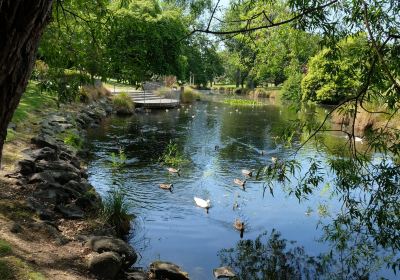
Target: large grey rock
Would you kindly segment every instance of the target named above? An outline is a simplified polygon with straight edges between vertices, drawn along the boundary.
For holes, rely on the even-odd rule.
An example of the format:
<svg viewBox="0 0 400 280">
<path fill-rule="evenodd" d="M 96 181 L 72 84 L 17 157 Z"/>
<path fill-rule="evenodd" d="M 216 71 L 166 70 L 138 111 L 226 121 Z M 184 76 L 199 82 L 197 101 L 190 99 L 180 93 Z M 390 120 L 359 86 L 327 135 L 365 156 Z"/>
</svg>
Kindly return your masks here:
<svg viewBox="0 0 400 280">
<path fill-rule="evenodd" d="M 39 172 L 41 173 L 36 173 L 31 176 L 28 181 L 28 182 L 32 184 L 33 183 L 43 183 L 47 182 L 54 183 L 55 181 L 54 177 L 48 172 Z"/>
<path fill-rule="evenodd" d="M 52 161 L 57 160 L 57 154 L 56 150 L 49 147 L 44 147 L 44 148 L 33 150 L 31 154 L 32 154 L 32 156 L 35 160 L 36 161 L 43 160 Z"/>
<path fill-rule="evenodd" d="M 137 259 L 137 255 L 133 248 L 125 242 L 123 240 L 111 237 L 103 236 L 95 236 L 88 239 L 87 246 L 94 251 L 100 253 L 105 252 L 109 252 L 109 251 L 118 253 L 122 258 L 123 263 L 124 267 L 128 267 L 134 264 Z"/>
<path fill-rule="evenodd" d="M 36 145 L 40 148 L 47 147 L 49 147 L 53 149 L 58 150 L 58 146 L 57 142 L 54 138 L 44 134 L 41 134 L 31 139 L 31 143 Z"/>
<path fill-rule="evenodd" d="M 117 253 L 111 252 L 105 252 L 100 254 L 93 256 L 89 259 L 88 266 L 89 269 L 98 279 L 109 280 L 115 279 L 121 268 L 122 263 L 120 258 Z"/>
<path fill-rule="evenodd" d="M 34 174 L 29 178 L 28 182 L 31 183 L 49 182 L 52 183 L 56 182 L 60 184 L 64 184 L 72 180 L 79 181 L 80 179 L 80 174 L 70 171 L 49 170 Z"/>
<path fill-rule="evenodd" d="M 156 261 L 154 262 L 149 265 L 151 275 L 151 279 L 163 279 L 184 280 L 189 280 L 189 276 L 187 272 L 182 271 L 180 267 L 175 264 L 174 264 L 170 262 Z"/>
<path fill-rule="evenodd" d="M 71 204 L 63 205 L 57 205 L 55 208 L 56 210 L 62 214 L 64 218 L 71 219 L 82 219 L 84 216 L 84 212 L 76 205 L 72 203 Z"/>
<path fill-rule="evenodd" d="M 18 162 L 19 168 L 19 172 L 23 175 L 28 175 L 32 174 L 36 172 L 36 165 L 34 161 L 26 159 L 24 159 Z"/>
<path fill-rule="evenodd" d="M 40 161 L 36 163 L 36 168 L 39 172 L 48 170 L 67 171 L 76 173 L 80 173 L 80 170 L 68 162 L 62 160 L 52 161 L 40 160 Z"/>
</svg>

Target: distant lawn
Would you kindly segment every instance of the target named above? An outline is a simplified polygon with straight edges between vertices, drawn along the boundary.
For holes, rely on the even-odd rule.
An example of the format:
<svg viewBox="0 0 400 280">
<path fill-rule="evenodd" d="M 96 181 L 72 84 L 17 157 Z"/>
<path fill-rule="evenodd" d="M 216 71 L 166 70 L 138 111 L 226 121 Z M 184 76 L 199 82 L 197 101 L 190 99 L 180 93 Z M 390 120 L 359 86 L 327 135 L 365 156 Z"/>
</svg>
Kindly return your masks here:
<svg viewBox="0 0 400 280">
<path fill-rule="evenodd" d="M 50 108 L 56 108 L 56 104 L 55 97 L 45 92 L 41 93 L 38 87 L 36 82 L 31 81 L 28 85 L 26 90 L 22 97 L 20 102 L 16 110 L 13 115 L 12 122 L 17 124 L 23 122 L 27 120 L 32 120 L 37 114 L 37 113 Z"/>
</svg>

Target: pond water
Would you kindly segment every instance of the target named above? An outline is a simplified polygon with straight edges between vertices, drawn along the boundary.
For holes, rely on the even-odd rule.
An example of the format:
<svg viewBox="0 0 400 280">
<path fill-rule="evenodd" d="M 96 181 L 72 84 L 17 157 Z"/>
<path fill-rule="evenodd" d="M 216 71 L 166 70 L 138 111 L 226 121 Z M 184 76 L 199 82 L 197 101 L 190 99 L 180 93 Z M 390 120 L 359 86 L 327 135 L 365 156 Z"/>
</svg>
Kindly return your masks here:
<svg viewBox="0 0 400 280">
<path fill-rule="evenodd" d="M 103 196 L 110 190 L 117 188 L 123 189 L 130 204 L 130 211 L 137 216 L 130 242 L 141 255 L 141 260 L 135 265 L 144 267 L 156 259 L 170 261 L 179 265 L 195 280 L 213 279 L 212 269 L 228 263 L 221 250 L 235 247 L 241 239 L 239 232 L 234 229 L 233 224 L 236 218 L 244 220 L 246 227 L 242 240 L 253 240 L 266 231 L 268 237 L 273 230 L 280 233 L 282 239 L 288 240 L 286 251 L 291 248 L 304 247 L 304 255 L 313 256 L 328 252 L 331 245 L 319 241 L 322 235 L 322 226 L 317 226 L 321 222 L 329 222 L 326 212 L 334 214 L 340 211 L 341 203 L 323 187 L 306 200 L 301 202 L 278 186 L 274 188 L 273 197 L 268 189 L 264 193 L 263 182 L 253 177 L 247 179 L 245 191 L 233 183 L 234 178 L 244 179 L 241 169 L 255 170 L 271 163 L 271 158 L 284 159 L 291 156 L 297 146 L 283 148 L 273 138 L 297 115 L 286 107 L 269 102 L 264 106 L 231 106 L 211 99 L 176 109 L 154 111 L 125 118 L 113 117 L 106 119 L 100 128 L 90 130 L 88 136 L 92 146 L 93 156 L 88 165 L 89 180 Z M 176 144 L 190 162 L 183 167 L 179 176 L 170 173 L 157 161 L 171 141 Z M 304 147 L 296 156 L 306 171 L 310 157 L 324 161 L 326 151 L 317 151 L 312 144 Z M 118 153 L 120 146 L 125 152 L 127 160 L 123 167 L 113 168 L 110 163 L 110 153 Z M 212 200 L 209 213 L 195 205 L 193 196 Z M 332 146 L 340 147 L 346 139 L 338 135 L 330 135 Z M 173 193 L 159 188 L 159 183 L 174 183 Z M 322 108 L 319 113 L 305 112 L 304 118 L 313 118 L 324 113 Z M 389 272 L 380 270 L 377 274 L 392 278 Z M 236 202 L 239 208 L 232 207 Z M 256 279 L 250 276 L 246 279 Z"/>
</svg>

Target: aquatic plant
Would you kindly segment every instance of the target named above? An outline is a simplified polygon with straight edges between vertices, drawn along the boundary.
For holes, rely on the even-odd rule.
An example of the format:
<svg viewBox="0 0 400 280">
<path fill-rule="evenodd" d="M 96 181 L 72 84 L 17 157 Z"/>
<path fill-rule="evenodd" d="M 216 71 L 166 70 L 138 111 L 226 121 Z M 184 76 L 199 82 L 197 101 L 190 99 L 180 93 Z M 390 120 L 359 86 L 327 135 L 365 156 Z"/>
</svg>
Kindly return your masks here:
<svg viewBox="0 0 400 280">
<path fill-rule="evenodd" d="M 123 167 L 126 163 L 127 157 L 124 150 L 121 148 L 120 148 L 118 153 L 112 152 L 110 156 L 111 156 L 111 164 L 112 168 L 119 168 Z"/>
<path fill-rule="evenodd" d="M 111 190 L 108 194 L 103 200 L 102 210 L 101 212 L 101 216 L 106 224 L 108 224 L 114 228 L 116 232 L 119 236 L 123 236 L 129 233 L 131 227 L 130 224 L 135 215 L 129 214 L 129 205 L 126 200 L 126 195 L 120 190 Z"/>
<path fill-rule="evenodd" d="M 174 166 L 176 167 L 189 162 L 189 160 L 185 158 L 183 154 L 179 151 L 178 146 L 177 144 L 170 141 L 168 145 L 166 147 L 163 153 L 159 159 L 159 161 L 167 165 Z"/>
<path fill-rule="evenodd" d="M 229 105 L 235 105 L 252 106 L 261 106 L 266 105 L 263 103 L 258 101 L 246 99 L 226 99 L 222 102 Z"/>
</svg>

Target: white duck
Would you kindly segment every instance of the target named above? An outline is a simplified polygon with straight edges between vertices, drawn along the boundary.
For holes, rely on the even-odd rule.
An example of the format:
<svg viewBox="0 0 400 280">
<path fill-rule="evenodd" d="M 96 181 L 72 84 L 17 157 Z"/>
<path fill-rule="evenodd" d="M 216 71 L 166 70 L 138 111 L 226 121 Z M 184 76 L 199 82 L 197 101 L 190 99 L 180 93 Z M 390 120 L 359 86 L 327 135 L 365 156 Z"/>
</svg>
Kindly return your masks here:
<svg viewBox="0 0 400 280">
<path fill-rule="evenodd" d="M 195 200 L 196 205 L 202 208 L 205 208 L 207 213 L 208 213 L 208 210 L 211 206 L 210 201 L 209 199 L 205 200 L 201 198 L 197 197 L 194 197 L 194 202 Z"/>
<path fill-rule="evenodd" d="M 252 177 L 252 171 L 251 170 L 243 169 L 242 170 L 242 174 L 243 174 L 249 177 Z"/>
</svg>

